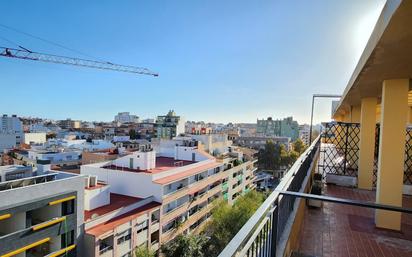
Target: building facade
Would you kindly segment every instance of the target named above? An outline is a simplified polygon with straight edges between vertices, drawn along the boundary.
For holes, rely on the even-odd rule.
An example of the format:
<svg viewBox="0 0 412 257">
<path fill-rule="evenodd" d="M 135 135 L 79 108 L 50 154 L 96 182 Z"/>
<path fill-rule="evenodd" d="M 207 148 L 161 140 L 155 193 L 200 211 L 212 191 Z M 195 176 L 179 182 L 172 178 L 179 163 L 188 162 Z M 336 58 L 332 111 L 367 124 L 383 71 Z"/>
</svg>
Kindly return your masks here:
<svg viewBox="0 0 412 257">
<path fill-rule="evenodd" d="M 280 137 L 290 137 L 293 142 L 298 138 L 299 134 L 299 127 L 297 121 L 293 121 L 293 117 L 288 117 L 281 120 L 273 120 L 270 116 L 269 118 L 260 120 L 258 118 L 257 123 L 256 134 L 257 136 Z"/>
<path fill-rule="evenodd" d="M 120 112 L 114 117 L 114 121 L 120 124 L 129 123 L 138 123 L 139 121 L 139 117 L 136 115 L 132 115 L 128 112 Z"/>
<path fill-rule="evenodd" d="M 306 124 L 302 125 L 299 125 L 299 137 L 303 142 L 305 145 L 309 145 L 310 143 L 310 126 Z"/>
<path fill-rule="evenodd" d="M 185 123 L 182 117 L 176 115 L 176 113 L 172 110 L 171 110 L 164 116 L 158 116 L 156 120 L 155 127 L 156 138 L 171 139 L 184 133 L 185 131 Z"/>
<path fill-rule="evenodd" d="M 6 175 L 13 175 L 5 181 L 0 182 L 0 256 L 59 256 L 65 253 L 69 256 L 84 256 L 82 253 L 84 232 L 83 227 L 83 202 L 84 178 L 77 175 L 51 171 L 43 165 L 34 172 L 29 172 L 21 167 L 10 167 Z"/>
<path fill-rule="evenodd" d="M 240 195 L 252 189 L 255 169 L 255 160 L 246 160 L 241 153 L 227 153 L 227 155 L 216 158 L 198 148 L 198 144 L 194 141 L 184 140 L 164 140 L 155 145 L 108 162 L 85 165 L 81 166 L 81 174 L 97 176 L 98 180 L 110 185 L 112 193 L 145 199 L 151 196 L 154 201 L 159 203 L 159 231 L 158 237 L 159 243 L 167 242 L 180 233 L 197 233 L 209 218 L 213 200 L 223 198 L 231 203 Z"/>
</svg>

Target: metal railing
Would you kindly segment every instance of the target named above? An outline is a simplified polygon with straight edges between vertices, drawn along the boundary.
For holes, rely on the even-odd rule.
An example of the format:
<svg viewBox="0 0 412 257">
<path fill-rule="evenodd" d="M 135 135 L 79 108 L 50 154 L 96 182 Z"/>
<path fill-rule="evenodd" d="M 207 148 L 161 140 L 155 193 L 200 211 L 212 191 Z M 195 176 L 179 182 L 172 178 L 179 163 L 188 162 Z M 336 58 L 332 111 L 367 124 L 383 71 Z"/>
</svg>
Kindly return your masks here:
<svg viewBox="0 0 412 257">
<path fill-rule="evenodd" d="M 288 234 L 286 229 L 288 221 L 296 211 L 294 197 L 282 197 L 279 191 L 285 191 L 299 192 L 303 191 L 306 185 L 312 169 L 317 161 L 319 153 L 320 138 L 318 137 L 311 145 L 298 159 L 293 165 L 276 188 L 235 236 L 220 254 L 219 257 L 246 256 L 276 256 L 277 251 L 282 253 L 286 243 L 282 238 L 282 233 Z"/>
</svg>

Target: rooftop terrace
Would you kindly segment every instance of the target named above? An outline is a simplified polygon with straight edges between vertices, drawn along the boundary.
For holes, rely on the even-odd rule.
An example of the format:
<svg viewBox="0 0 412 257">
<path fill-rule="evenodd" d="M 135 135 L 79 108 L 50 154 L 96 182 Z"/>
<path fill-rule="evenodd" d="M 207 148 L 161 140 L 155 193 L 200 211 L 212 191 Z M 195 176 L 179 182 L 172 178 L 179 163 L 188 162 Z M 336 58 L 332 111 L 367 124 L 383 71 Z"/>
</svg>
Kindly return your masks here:
<svg viewBox="0 0 412 257">
<path fill-rule="evenodd" d="M 84 217 L 85 221 L 87 221 L 95 217 L 101 216 L 105 214 L 109 213 L 113 211 L 140 201 L 142 200 L 142 198 L 134 197 L 123 195 L 118 194 L 110 193 L 110 204 L 102 206 L 98 208 L 89 211 L 85 211 L 84 213 Z"/>
<path fill-rule="evenodd" d="M 182 160 L 175 160 L 174 158 L 166 157 L 156 157 L 156 167 L 153 169 L 148 170 L 134 169 L 129 168 L 125 167 L 121 167 L 110 164 L 103 167 L 102 168 L 119 170 L 133 172 L 143 172 L 148 173 L 155 174 L 163 172 L 179 167 L 186 166 L 197 162 Z"/>
</svg>

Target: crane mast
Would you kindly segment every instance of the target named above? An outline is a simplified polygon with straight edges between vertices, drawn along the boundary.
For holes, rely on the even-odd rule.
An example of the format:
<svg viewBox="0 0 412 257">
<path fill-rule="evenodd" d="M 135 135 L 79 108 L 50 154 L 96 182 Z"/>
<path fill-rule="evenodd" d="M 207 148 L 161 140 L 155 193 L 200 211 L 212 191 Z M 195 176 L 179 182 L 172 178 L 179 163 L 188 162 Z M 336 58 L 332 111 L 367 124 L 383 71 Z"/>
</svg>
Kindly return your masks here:
<svg viewBox="0 0 412 257">
<path fill-rule="evenodd" d="M 63 56 L 42 53 L 34 52 L 20 46 L 23 49 L 19 49 L 4 47 L 0 47 L 0 56 L 5 57 L 36 61 L 78 66 L 100 69 L 109 70 L 139 74 L 144 75 L 149 75 L 157 77 L 158 73 L 153 72 L 146 68 L 130 66 L 116 64 L 109 62 L 104 62 Z"/>
</svg>

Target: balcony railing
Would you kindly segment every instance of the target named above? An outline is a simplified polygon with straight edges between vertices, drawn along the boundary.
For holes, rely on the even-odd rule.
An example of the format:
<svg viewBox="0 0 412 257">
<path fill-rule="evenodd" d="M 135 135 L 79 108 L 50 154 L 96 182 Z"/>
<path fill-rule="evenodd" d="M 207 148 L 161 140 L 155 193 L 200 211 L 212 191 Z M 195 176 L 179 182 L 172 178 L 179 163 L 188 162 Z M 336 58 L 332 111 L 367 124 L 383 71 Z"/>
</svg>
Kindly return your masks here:
<svg viewBox="0 0 412 257">
<path fill-rule="evenodd" d="M 289 219 L 295 217 L 296 213 L 295 202 L 295 197 L 282 197 L 278 191 L 283 191 L 302 192 L 306 185 L 312 170 L 318 158 L 320 141 L 319 136 L 312 144 L 298 159 L 286 174 L 280 183 L 276 188 L 235 236 L 220 254 L 219 257 L 238 256 L 281 256 L 285 248 L 286 242 L 282 234 L 288 234 L 291 232 L 286 229 Z"/>
</svg>

